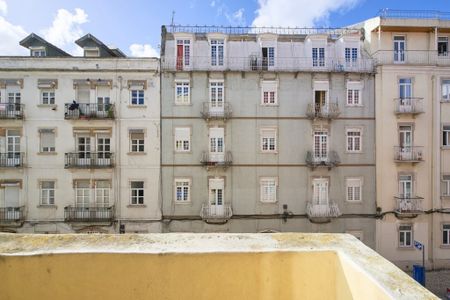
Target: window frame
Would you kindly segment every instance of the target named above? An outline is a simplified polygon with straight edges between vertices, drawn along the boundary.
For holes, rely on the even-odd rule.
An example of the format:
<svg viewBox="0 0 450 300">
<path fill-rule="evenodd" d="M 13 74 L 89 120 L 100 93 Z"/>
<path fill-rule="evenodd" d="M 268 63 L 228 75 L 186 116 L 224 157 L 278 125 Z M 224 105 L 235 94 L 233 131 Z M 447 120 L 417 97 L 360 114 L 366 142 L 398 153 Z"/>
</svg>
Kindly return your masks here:
<svg viewBox="0 0 450 300">
<path fill-rule="evenodd" d="M 442 142 L 441 146 L 445 148 L 450 148 L 450 125 L 443 125 L 442 128 Z"/>
<path fill-rule="evenodd" d="M 276 177 L 261 177 L 259 181 L 260 191 L 260 202 L 263 203 L 272 204 L 278 202 L 278 178 Z M 272 195 L 268 195 L 270 194 L 266 193 L 267 190 L 263 188 L 269 186 L 263 184 L 269 182 L 273 184 L 270 187 L 274 188 L 273 193 Z M 268 197 L 271 196 L 273 197 Z"/>
<path fill-rule="evenodd" d="M 443 79 L 441 82 L 441 102 L 450 102 L 450 79 Z M 444 95 L 444 90 L 446 91 L 446 95 Z"/>
<path fill-rule="evenodd" d="M 143 180 L 130 180 L 130 205 L 137 206 L 141 205 L 145 205 L 145 181 Z M 142 187 L 133 187 L 133 183 L 142 183 Z M 133 203 L 133 199 L 135 198 L 136 199 L 135 203 Z M 135 190 L 137 193 L 138 194 L 134 195 L 133 191 L 134 193 Z M 139 194 L 139 191 L 142 191 L 142 195 Z M 142 199 L 142 203 L 140 203 L 140 199 Z"/>
<path fill-rule="evenodd" d="M 263 106 L 278 106 L 278 82 L 274 80 L 263 80 L 261 83 L 261 100 L 260 104 Z M 265 93 L 267 93 L 267 104 L 265 101 Z M 271 93 L 273 96 L 273 102 L 271 102 Z"/>
<path fill-rule="evenodd" d="M 188 80 L 176 80 L 175 83 L 175 102 L 174 100 L 175 105 L 190 105 L 191 103 L 191 94 L 190 81 Z M 181 86 L 181 94 L 179 97 L 178 93 L 178 89 L 180 84 Z M 187 88 L 187 94 L 186 96 L 183 89 Z M 183 99 L 180 102 L 179 99 Z"/>
<path fill-rule="evenodd" d="M 277 153 L 278 151 L 277 138 L 278 132 L 278 128 L 268 127 L 264 127 L 260 129 L 260 151 L 263 153 Z M 275 149 L 270 149 L 272 144 L 270 140 L 273 139 L 273 148 Z M 267 134 L 263 134 L 268 132 L 271 132 L 271 135 Z M 265 149 L 264 150 L 266 143 L 267 145 L 267 149 Z M 265 141 L 265 139 L 267 139 L 267 143 Z"/>
<path fill-rule="evenodd" d="M 363 201 L 362 196 L 363 192 L 363 179 L 360 177 L 348 177 L 344 180 L 346 180 L 346 201 L 350 203 L 359 203 Z M 355 189 L 358 188 L 359 188 L 359 198 L 358 200 L 354 200 L 355 196 Z M 350 199 L 349 196 L 349 188 L 352 188 L 352 195 L 353 199 Z M 351 184 L 352 180 L 354 182 L 358 181 L 358 184 L 360 185 L 353 185 Z"/>
<path fill-rule="evenodd" d="M 135 106 L 145 106 L 145 90 L 143 89 L 130 89 L 130 105 Z M 133 96 L 134 91 L 136 94 L 136 96 Z M 136 103 L 133 103 L 134 100 L 136 100 Z M 141 99 L 142 101 L 142 103 L 138 103 L 140 102 Z M 140 95 L 141 94 L 143 95 Z"/>
<path fill-rule="evenodd" d="M 363 146 L 362 142 L 363 132 L 362 128 L 346 128 L 346 153 L 362 153 L 362 146 Z M 356 146 L 357 144 L 355 141 L 359 139 L 359 150 L 356 150 Z M 359 136 L 355 135 L 356 136 L 350 135 L 348 134 L 351 133 L 359 133 Z M 349 141 L 352 140 L 352 149 L 349 149 L 350 144 Z"/>
<path fill-rule="evenodd" d="M 45 105 L 52 106 L 56 104 L 55 91 L 55 89 L 41 89 L 40 92 L 40 105 Z M 47 97 L 47 103 L 44 102 L 44 101 Z M 53 100 L 52 104 L 51 101 L 51 100 Z M 43 94 L 47 94 L 46 96 Z"/>
<path fill-rule="evenodd" d="M 437 45 L 438 57 L 448 57 L 449 55 L 449 37 L 447 36 L 438 36 L 437 41 Z M 446 44 L 446 51 L 441 53 L 440 51 L 439 44 L 441 43 Z"/>
<path fill-rule="evenodd" d="M 445 247 L 450 247 L 450 223 L 443 223 L 441 226 L 442 233 L 441 238 L 441 245 Z M 444 241 L 444 235 L 446 234 L 447 242 L 446 244 Z M 449 228 L 444 228 L 447 226 Z M 447 233 L 445 233 L 446 231 Z"/>
<path fill-rule="evenodd" d="M 56 183 L 56 181 L 54 180 L 40 180 L 39 183 L 39 205 L 44 206 L 54 206 L 55 204 Z M 48 188 L 44 188 L 43 185 L 45 183 L 52 183 L 54 187 Z M 44 198 L 44 192 L 47 192 L 47 194 Z M 45 199 L 46 201 L 43 200 Z"/>
<path fill-rule="evenodd" d="M 175 178 L 174 181 L 174 202 L 177 204 L 183 204 L 190 203 L 191 201 L 191 188 L 192 180 L 189 178 Z M 178 197 L 178 189 L 179 185 L 177 184 L 184 184 L 180 185 L 181 189 L 181 198 L 187 194 L 186 200 L 179 200 Z M 187 189 L 187 193 L 186 191 L 185 189 Z M 187 185 L 183 185 L 185 184 L 187 184 Z"/>
<path fill-rule="evenodd" d="M 54 128 L 47 129 L 45 128 L 41 128 L 43 129 L 39 129 L 39 153 L 55 153 L 56 151 L 56 133 Z M 49 146 L 44 146 L 43 141 L 43 134 L 52 134 L 53 136 L 53 147 Z M 45 148 L 49 148 L 47 150 L 43 149 Z"/>
<path fill-rule="evenodd" d="M 180 153 L 187 153 L 191 152 L 191 138 L 192 132 L 191 127 L 184 126 L 174 127 L 174 148 L 175 152 Z M 188 139 L 186 140 L 182 138 L 184 137 L 177 137 L 177 129 L 180 130 L 184 129 L 188 129 L 189 131 Z M 178 143 L 180 142 L 180 147 L 178 147 Z M 188 145 L 187 149 L 185 148 L 186 144 Z"/>
<path fill-rule="evenodd" d="M 132 153 L 145 153 L 145 131 L 142 129 L 129 129 L 129 146 L 130 144 L 129 152 Z M 132 136 L 134 134 L 142 134 L 142 139 L 133 139 Z M 136 147 L 136 150 L 133 150 L 134 145 Z M 137 143 L 135 145 L 133 141 L 137 141 Z M 140 148 L 142 145 L 142 150 L 140 150 Z M 142 132 L 137 132 L 140 131 Z"/>
<path fill-rule="evenodd" d="M 225 64 L 225 39 L 223 38 L 212 38 L 214 39 L 210 39 L 210 63 L 211 67 L 223 67 Z M 220 48 L 222 56 L 220 57 Z M 215 56 L 213 55 L 213 51 L 215 51 Z"/>
<path fill-rule="evenodd" d="M 450 197 L 450 175 L 448 174 L 443 174 L 441 178 L 441 184 L 443 188 L 443 191 L 441 187 L 441 197 Z"/>
<path fill-rule="evenodd" d="M 413 249 L 414 234 L 413 225 L 411 224 L 400 224 L 398 227 L 398 247 L 404 249 Z M 409 232 L 410 236 L 409 240 L 410 244 L 406 244 L 406 236 Z M 404 236 L 404 244 L 401 243 L 401 239 L 402 233 Z M 401 228 L 406 226 L 409 226 L 409 230 L 403 229 Z"/>
</svg>

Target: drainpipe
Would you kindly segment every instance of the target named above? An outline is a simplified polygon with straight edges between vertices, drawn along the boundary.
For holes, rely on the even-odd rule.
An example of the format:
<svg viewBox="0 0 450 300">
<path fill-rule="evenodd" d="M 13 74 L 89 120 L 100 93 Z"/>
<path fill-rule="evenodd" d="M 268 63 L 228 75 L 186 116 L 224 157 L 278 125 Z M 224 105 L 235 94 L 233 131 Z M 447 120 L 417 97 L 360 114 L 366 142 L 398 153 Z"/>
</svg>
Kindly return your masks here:
<svg viewBox="0 0 450 300">
<path fill-rule="evenodd" d="M 435 151 L 435 149 L 440 149 L 440 147 L 435 147 L 435 142 L 438 142 L 439 138 L 436 140 L 436 129 L 435 123 L 438 118 L 438 113 L 435 113 L 435 75 L 431 75 L 431 86 L 432 84 L 431 93 L 431 105 L 432 113 L 431 111 L 432 125 L 432 135 L 431 152 L 432 156 L 431 163 L 431 185 L 432 189 L 431 198 L 431 202 L 432 206 L 431 209 L 435 209 L 435 200 L 437 196 L 436 191 L 436 184 L 435 180 L 440 177 L 435 177 L 435 170 L 440 171 L 436 167 L 435 161 L 440 157 L 439 151 Z M 431 250 L 428 255 L 431 269 L 434 269 L 434 253 L 435 249 L 434 244 L 434 213 L 430 213 L 431 221 L 430 240 L 430 247 L 427 248 Z"/>
</svg>

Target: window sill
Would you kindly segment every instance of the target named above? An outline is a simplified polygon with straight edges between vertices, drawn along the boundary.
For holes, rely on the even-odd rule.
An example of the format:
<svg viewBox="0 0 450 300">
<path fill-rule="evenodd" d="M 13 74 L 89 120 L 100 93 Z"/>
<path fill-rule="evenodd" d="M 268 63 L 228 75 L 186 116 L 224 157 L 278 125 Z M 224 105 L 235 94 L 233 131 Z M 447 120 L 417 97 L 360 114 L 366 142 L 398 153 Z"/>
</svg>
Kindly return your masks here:
<svg viewBox="0 0 450 300">
<path fill-rule="evenodd" d="M 261 203 L 263 205 L 275 205 L 273 204 L 277 205 L 278 204 L 278 200 L 274 201 L 269 201 L 271 202 L 267 201 L 261 201 L 260 199 L 259 203 Z"/>
<path fill-rule="evenodd" d="M 37 208 L 52 209 L 57 209 L 57 205 L 49 205 L 41 204 L 37 206 Z"/>
<path fill-rule="evenodd" d="M 450 103 L 450 100 L 442 100 L 439 102 L 444 103 Z"/>
<path fill-rule="evenodd" d="M 130 104 L 126 107 L 131 108 L 147 108 L 147 105 L 134 105 Z"/>
<path fill-rule="evenodd" d="M 128 207 L 126 208 L 145 208 L 148 206 L 144 204 L 130 204 L 126 206 Z"/>
<path fill-rule="evenodd" d="M 412 246 L 406 246 L 402 247 L 398 246 L 397 249 L 400 250 L 414 250 L 416 249 Z"/>
<path fill-rule="evenodd" d="M 346 104 L 345 107 L 352 108 L 362 108 L 365 106 L 363 105 L 352 105 Z"/>
<path fill-rule="evenodd" d="M 38 104 L 37 107 L 42 108 L 49 108 L 56 109 L 57 107 L 57 105 L 55 104 Z"/>
<path fill-rule="evenodd" d="M 450 146 L 441 146 L 441 150 L 450 150 Z"/>
<path fill-rule="evenodd" d="M 147 155 L 147 153 L 145 152 L 129 152 L 126 154 L 133 156 L 140 156 Z"/>
<path fill-rule="evenodd" d="M 265 107 L 279 107 L 279 104 L 265 104 L 261 103 L 260 106 Z"/>
<path fill-rule="evenodd" d="M 176 201 L 175 199 L 174 203 L 177 205 L 190 205 L 193 203 L 189 200 L 190 201 Z"/>
<path fill-rule="evenodd" d="M 174 106 L 193 106 L 193 104 L 191 103 L 176 103 L 175 101 Z"/>
<path fill-rule="evenodd" d="M 442 249 L 450 249 L 450 244 L 448 245 L 441 244 L 440 247 Z"/>
<path fill-rule="evenodd" d="M 364 202 L 361 200 L 356 201 L 354 200 L 346 200 L 346 203 L 351 204 L 361 204 Z"/>
<path fill-rule="evenodd" d="M 260 151 L 261 154 L 278 154 L 278 151 Z"/>
<path fill-rule="evenodd" d="M 362 151 L 345 151 L 345 154 L 364 154 L 364 152 Z"/>
<path fill-rule="evenodd" d="M 175 154 L 192 154 L 192 151 L 174 151 Z"/>
<path fill-rule="evenodd" d="M 42 155 L 47 156 L 56 155 L 59 153 L 55 152 L 38 152 L 37 155 Z"/>
</svg>

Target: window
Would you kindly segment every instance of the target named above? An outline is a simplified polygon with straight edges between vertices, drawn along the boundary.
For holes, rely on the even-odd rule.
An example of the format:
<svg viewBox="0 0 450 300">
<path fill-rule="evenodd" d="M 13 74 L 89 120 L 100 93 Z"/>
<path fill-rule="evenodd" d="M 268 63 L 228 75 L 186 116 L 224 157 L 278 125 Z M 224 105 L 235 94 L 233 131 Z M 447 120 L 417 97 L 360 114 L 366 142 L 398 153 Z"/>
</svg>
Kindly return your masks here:
<svg viewBox="0 0 450 300">
<path fill-rule="evenodd" d="M 358 48 L 345 48 L 345 59 L 346 63 L 355 62 L 357 61 L 358 55 Z"/>
<path fill-rule="evenodd" d="M 445 146 L 450 146 L 450 125 L 444 125 L 443 128 L 442 133 L 443 131 L 443 136 L 442 145 Z"/>
<path fill-rule="evenodd" d="M 189 66 L 190 64 L 190 40 L 180 40 L 182 39 L 178 40 L 177 41 L 176 55 L 177 57 L 177 70 L 182 70 L 184 65 L 185 66 Z"/>
<path fill-rule="evenodd" d="M 404 63 L 405 61 L 405 55 L 406 45 L 405 36 L 394 36 L 394 46 L 393 44 L 394 52 L 394 63 Z"/>
<path fill-rule="evenodd" d="M 347 201 L 361 201 L 362 199 L 361 195 L 362 193 L 362 180 L 359 178 L 347 178 L 346 180 L 347 194 Z"/>
<path fill-rule="evenodd" d="M 399 178 L 399 198 L 404 199 L 411 199 L 411 198 L 413 194 L 413 180 L 412 175 L 400 175 Z"/>
<path fill-rule="evenodd" d="M 39 130 L 40 138 L 40 152 L 55 152 L 55 133 L 54 129 L 41 129 Z"/>
<path fill-rule="evenodd" d="M 261 151 L 264 152 L 276 152 L 277 150 L 277 144 L 276 138 L 277 134 L 277 130 L 273 128 L 263 128 L 265 129 L 261 129 Z"/>
<path fill-rule="evenodd" d="M 141 152 L 141 153 L 145 151 L 144 142 L 144 130 L 142 129 L 131 129 L 130 131 L 129 129 L 130 145 L 130 152 L 134 152 L 138 153 Z"/>
<path fill-rule="evenodd" d="M 40 184 L 40 204 L 43 205 L 54 205 L 55 203 L 55 182 L 53 181 L 41 181 Z"/>
<path fill-rule="evenodd" d="M 189 152 L 190 150 L 190 128 L 188 127 L 177 127 L 179 128 L 175 128 L 175 151 L 180 152 Z"/>
<path fill-rule="evenodd" d="M 175 182 L 175 186 L 176 202 L 189 202 L 190 200 L 190 180 L 188 179 L 176 179 Z"/>
<path fill-rule="evenodd" d="M 347 132 L 347 151 L 350 152 L 361 152 L 361 130 L 359 129 L 347 129 L 346 134 Z"/>
<path fill-rule="evenodd" d="M 447 197 L 449 197 L 450 195 L 450 175 L 443 175 L 442 178 L 442 196 Z"/>
<path fill-rule="evenodd" d="M 130 186 L 131 184 L 131 204 L 134 205 L 140 205 L 144 204 L 144 182 L 142 181 L 131 181 Z"/>
<path fill-rule="evenodd" d="M 8 103 L 15 103 L 20 104 L 21 102 L 21 94 L 20 92 L 10 91 L 8 93 Z"/>
<path fill-rule="evenodd" d="M 262 84 L 262 105 L 275 105 L 278 103 L 277 98 L 277 82 L 275 81 L 263 81 Z"/>
<path fill-rule="evenodd" d="M 89 207 L 90 205 L 90 193 L 91 189 L 90 186 L 90 181 L 88 180 L 77 180 L 75 183 L 75 190 L 76 206 L 79 207 Z"/>
<path fill-rule="evenodd" d="M 275 178 L 261 178 L 260 181 L 260 201 L 263 202 L 272 203 L 277 201 L 277 179 Z"/>
<path fill-rule="evenodd" d="M 55 104 L 55 91 L 53 90 L 41 90 L 41 104 L 47 105 L 51 105 Z"/>
<path fill-rule="evenodd" d="M 223 66 L 224 64 L 224 41 L 223 39 L 221 40 L 211 40 L 211 65 L 214 66 Z"/>
<path fill-rule="evenodd" d="M 262 55 L 263 59 L 262 64 L 263 69 L 267 69 L 268 66 L 273 67 L 275 64 L 275 48 L 273 47 L 262 47 Z"/>
<path fill-rule="evenodd" d="M 412 225 L 400 225 L 399 228 L 399 247 L 412 247 Z"/>
<path fill-rule="evenodd" d="M 442 101 L 449 102 L 450 102 L 450 80 L 443 80 L 442 83 Z"/>
<path fill-rule="evenodd" d="M 315 47 L 313 48 L 312 49 L 313 67 L 324 67 L 325 65 L 325 48 L 322 47 L 318 48 Z"/>
<path fill-rule="evenodd" d="M 31 48 L 31 53 L 30 53 L 32 57 L 45 57 L 46 55 L 46 51 L 44 47 L 40 47 L 38 48 Z"/>
<path fill-rule="evenodd" d="M 442 227 L 442 234 L 443 232 L 442 239 L 442 245 L 450 246 L 450 224 L 443 224 Z"/>
<path fill-rule="evenodd" d="M 187 81 L 180 81 L 175 83 L 175 104 L 180 105 L 185 105 L 190 104 L 190 83 Z"/>
<path fill-rule="evenodd" d="M 361 96 L 361 92 L 362 86 L 361 82 L 357 81 L 348 81 L 347 84 L 347 105 L 350 106 L 360 106 L 362 105 Z"/>
<path fill-rule="evenodd" d="M 99 48 L 95 47 L 85 47 L 84 50 L 84 56 L 87 57 L 99 57 L 100 55 L 100 53 Z"/>
<path fill-rule="evenodd" d="M 144 90 L 131 90 L 131 105 L 144 105 Z"/>
<path fill-rule="evenodd" d="M 412 97 L 412 79 L 410 78 L 403 78 L 399 79 L 399 97 L 402 99 L 407 99 Z"/>
<path fill-rule="evenodd" d="M 110 181 L 106 180 L 96 180 L 95 183 L 95 203 L 97 207 L 107 207 L 109 206 L 109 202 L 111 189 L 111 185 Z"/>
<path fill-rule="evenodd" d="M 448 56 L 448 37 L 438 37 L 438 56 Z"/>
</svg>

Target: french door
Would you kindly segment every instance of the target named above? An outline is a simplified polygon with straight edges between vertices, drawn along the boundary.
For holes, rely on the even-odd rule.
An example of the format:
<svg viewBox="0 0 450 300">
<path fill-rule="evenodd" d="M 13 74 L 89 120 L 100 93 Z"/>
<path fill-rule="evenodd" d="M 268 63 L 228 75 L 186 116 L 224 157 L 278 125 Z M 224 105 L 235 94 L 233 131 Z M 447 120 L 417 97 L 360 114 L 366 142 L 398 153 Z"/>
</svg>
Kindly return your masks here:
<svg viewBox="0 0 450 300">
<path fill-rule="evenodd" d="M 5 216 L 6 220 L 16 220 L 20 219 L 20 210 L 18 209 L 19 205 L 19 197 L 20 193 L 18 184 L 6 184 L 8 185 L 4 185 L 4 191 L 5 201 L 4 206 L 6 209 Z"/>
<path fill-rule="evenodd" d="M 317 214 L 322 215 L 326 215 L 329 206 L 328 189 L 329 184 L 328 179 L 324 178 L 316 178 L 318 179 L 313 179 L 313 209 Z"/>
<path fill-rule="evenodd" d="M 403 160 L 408 160 L 412 159 L 412 152 L 413 154 L 412 147 L 412 126 L 400 126 L 399 129 L 399 136 L 400 154 L 400 158 Z"/>
<path fill-rule="evenodd" d="M 91 164 L 91 140 L 90 136 L 83 136 L 79 135 L 78 137 L 77 135 L 77 164 L 81 166 L 87 166 Z"/>
<path fill-rule="evenodd" d="M 106 166 L 110 165 L 111 161 L 111 145 L 110 136 L 98 135 L 97 138 L 97 164 L 101 166 Z"/>
<path fill-rule="evenodd" d="M 314 160 L 317 162 L 327 161 L 328 157 L 327 158 L 328 150 L 328 133 L 325 131 L 318 131 L 314 132 Z"/>
<path fill-rule="evenodd" d="M 14 130 L 7 130 L 7 138 L 6 136 L 7 142 L 7 166 L 17 166 L 21 164 L 20 147 L 20 137 L 19 133 Z"/>
<path fill-rule="evenodd" d="M 215 127 L 209 129 L 209 138 L 210 142 L 209 144 L 210 150 L 209 148 L 210 160 L 212 162 L 223 162 L 225 157 L 224 133 L 224 128 Z"/>
<path fill-rule="evenodd" d="M 210 82 L 210 102 L 209 109 L 210 113 L 218 115 L 223 115 L 224 111 L 224 86 L 223 82 Z"/>
<path fill-rule="evenodd" d="M 224 214 L 224 179 L 221 179 L 215 178 L 213 179 L 209 179 L 209 206 L 210 214 L 214 216 L 219 216 Z"/>
<path fill-rule="evenodd" d="M 403 36 L 394 36 L 394 63 L 404 63 L 405 61 L 405 50 L 406 46 L 405 37 Z"/>
</svg>

